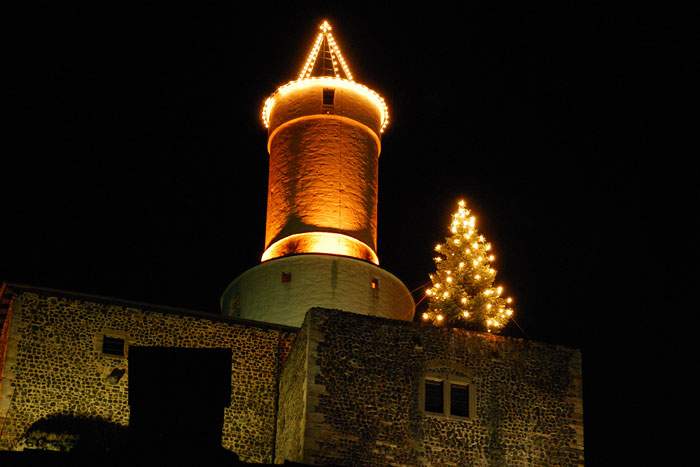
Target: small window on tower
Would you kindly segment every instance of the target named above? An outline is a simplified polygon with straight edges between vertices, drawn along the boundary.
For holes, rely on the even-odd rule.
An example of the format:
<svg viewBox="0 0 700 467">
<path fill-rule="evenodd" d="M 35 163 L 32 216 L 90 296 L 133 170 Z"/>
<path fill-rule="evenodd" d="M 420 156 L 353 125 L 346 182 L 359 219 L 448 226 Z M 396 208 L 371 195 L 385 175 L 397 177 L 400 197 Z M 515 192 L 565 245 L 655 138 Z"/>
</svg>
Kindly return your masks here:
<svg viewBox="0 0 700 467">
<path fill-rule="evenodd" d="M 379 279 L 375 278 L 372 278 L 370 285 L 372 289 L 377 290 L 379 289 Z"/>
<path fill-rule="evenodd" d="M 289 272 L 282 272 L 281 278 L 281 282 L 283 283 L 287 283 L 291 282 L 291 273 Z"/>
<path fill-rule="evenodd" d="M 326 106 L 333 106 L 334 104 L 334 91 L 336 91 L 332 88 L 324 88 L 323 91 L 323 105 Z"/>
<path fill-rule="evenodd" d="M 123 357 L 125 354 L 125 344 L 124 339 L 120 338 L 112 337 L 104 335 L 102 345 L 102 352 L 105 354 Z"/>
</svg>

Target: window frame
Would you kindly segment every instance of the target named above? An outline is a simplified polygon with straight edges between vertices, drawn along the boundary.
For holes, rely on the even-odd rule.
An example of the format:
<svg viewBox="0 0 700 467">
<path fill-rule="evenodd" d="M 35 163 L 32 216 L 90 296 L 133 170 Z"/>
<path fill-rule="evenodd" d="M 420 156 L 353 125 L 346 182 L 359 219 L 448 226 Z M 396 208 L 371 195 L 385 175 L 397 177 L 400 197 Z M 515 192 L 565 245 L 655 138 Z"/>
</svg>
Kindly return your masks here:
<svg viewBox="0 0 700 467">
<path fill-rule="evenodd" d="M 419 401 L 421 413 L 426 416 L 444 418 L 456 420 L 474 420 L 476 417 L 476 388 L 472 381 L 467 377 L 444 372 L 428 371 L 423 376 L 420 382 Z M 443 413 L 427 411 L 425 406 L 426 400 L 426 381 L 439 381 L 443 383 Z M 453 384 L 467 387 L 468 395 L 468 416 L 453 415 L 451 412 L 451 389 Z"/>
</svg>

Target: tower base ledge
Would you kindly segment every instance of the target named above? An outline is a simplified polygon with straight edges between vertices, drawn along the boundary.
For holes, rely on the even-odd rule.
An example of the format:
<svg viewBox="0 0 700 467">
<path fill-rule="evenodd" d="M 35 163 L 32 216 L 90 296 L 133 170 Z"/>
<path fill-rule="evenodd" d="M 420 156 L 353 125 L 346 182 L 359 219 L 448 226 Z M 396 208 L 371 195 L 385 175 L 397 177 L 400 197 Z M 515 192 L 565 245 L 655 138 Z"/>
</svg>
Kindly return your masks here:
<svg viewBox="0 0 700 467">
<path fill-rule="evenodd" d="M 393 274 L 369 262 L 342 256 L 323 254 L 305 254 L 279 258 L 262 263 L 243 273 L 228 286 L 221 298 L 222 313 L 226 316 L 300 327 L 308 310 L 314 307 L 337 309 L 360 314 L 409 321 L 413 319 L 415 303 L 407 287 Z"/>
</svg>

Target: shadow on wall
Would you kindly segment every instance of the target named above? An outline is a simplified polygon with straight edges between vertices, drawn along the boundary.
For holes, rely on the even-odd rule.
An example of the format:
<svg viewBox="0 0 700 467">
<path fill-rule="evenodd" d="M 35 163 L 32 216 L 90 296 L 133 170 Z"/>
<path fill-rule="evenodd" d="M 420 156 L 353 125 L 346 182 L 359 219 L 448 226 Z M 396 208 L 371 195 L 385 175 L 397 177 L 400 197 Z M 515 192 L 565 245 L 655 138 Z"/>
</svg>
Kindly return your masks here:
<svg viewBox="0 0 700 467">
<path fill-rule="evenodd" d="M 238 456 L 220 446 L 206 447 L 198 444 L 198 437 L 184 439 L 181 432 L 163 442 L 169 435 L 168 431 L 160 431 L 145 433 L 141 430 L 133 430 L 98 417 L 84 417 L 67 414 L 56 414 L 38 421 L 29 428 L 22 440 L 22 447 L 26 450 L 19 452 L 0 452 L 0 465 L 25 466 L 167 466 L 203 465 L 224 466 L 249 465 L 239 461 Z M 166 416 L 162 420 L 172 420 L 172 417 Z"/>
<path fill-rule="evenodd" d="M 40 450 L 58 452 L 68 452 L 79 453 L 83 451 L 88 455 L 117 450 L 124 447 L 127 441 L 127 427 L 111 422 L 100 417 L 82 416 L 67 414 L 54 414 L 35 422 L 26 432 L 21 441 L 21 447 L 26 450 Z"/>
<path fill-rule="evenodd" d="M 130 416 L 129 426 L 125 427 L 108 421 L 102 418 L 72 414 L 55 414 L 34 423 L 27 431 L 22 441 L 25 451 L 0 453 L 0 465 L 33 465 L 167 466 L 194 465 L 230 466 L 242 464 L 236 454 L 223 448 L 221 442 L 225 406 L 230 404 L 231 382 L 231 349 L 194 349 L 151 347 L 131 347 L 129 354 L 129 394 Z"/>
</svg>

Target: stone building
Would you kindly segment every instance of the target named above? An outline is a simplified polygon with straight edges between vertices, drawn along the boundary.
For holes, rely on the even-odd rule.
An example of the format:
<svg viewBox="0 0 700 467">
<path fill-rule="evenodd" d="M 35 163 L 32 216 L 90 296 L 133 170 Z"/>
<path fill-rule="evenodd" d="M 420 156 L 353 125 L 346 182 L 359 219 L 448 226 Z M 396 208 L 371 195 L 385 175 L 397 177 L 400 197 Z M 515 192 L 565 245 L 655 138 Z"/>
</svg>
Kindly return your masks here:
<svg viewBox="0 0 700 467">
<path fill-rule="evenodd" d="M 270 171 L 265 249 L 261 263 L 236 278 L 222 295 L 222 314 L 210 314 L 6 283 L 0 291 L 0 450 L 70 449 L 75 434 L 46 430 L 49 421 L 67 417 L 96 419 L 116 433 L 131 422 L 129 349 L 151 347 L 231 350 L 231 392 L 223 416 L 221 445 L 247 462 L 266 463 L 300 462 L 321 465 L 583 465 L 583 431 L 580 352 L 567 348 L 484 333 L 426 326 L 413 322 L 415 303 L 403 282 L 380 266 L 376 248 L 378 162 L 382 133 L 389 120 L 388 107 L 377 93 L 355 81 L 325 21 L 297 80 L 280 87 L 265 103 L 262 118 L 269 131 Z M 172 407 L 173 413 L 186 408 L 188 389 L 198 384 L 185 372 L 169 385 L 182 393 L 182 404 Z"/>
</svg>

